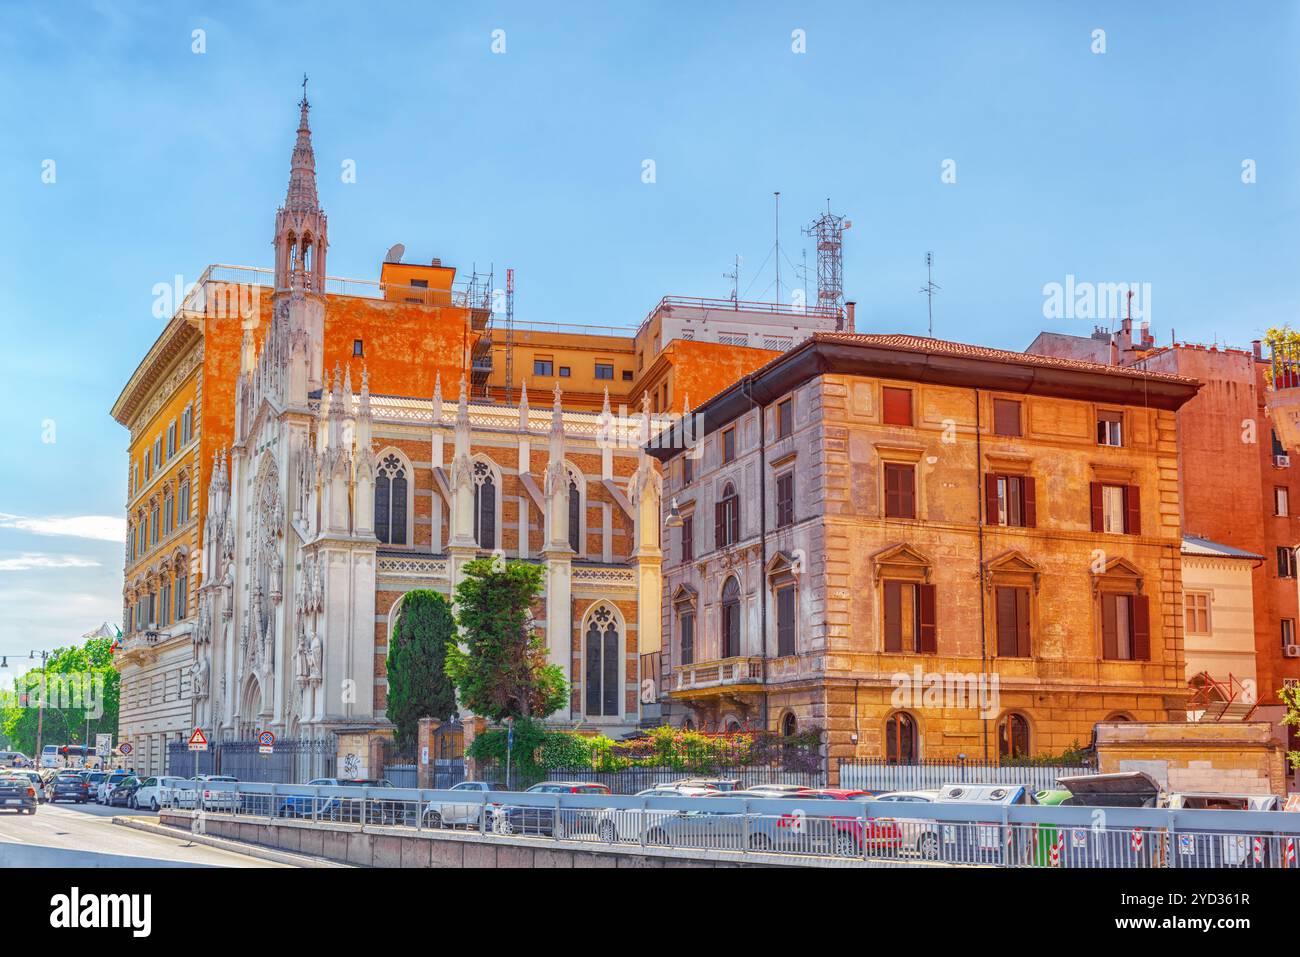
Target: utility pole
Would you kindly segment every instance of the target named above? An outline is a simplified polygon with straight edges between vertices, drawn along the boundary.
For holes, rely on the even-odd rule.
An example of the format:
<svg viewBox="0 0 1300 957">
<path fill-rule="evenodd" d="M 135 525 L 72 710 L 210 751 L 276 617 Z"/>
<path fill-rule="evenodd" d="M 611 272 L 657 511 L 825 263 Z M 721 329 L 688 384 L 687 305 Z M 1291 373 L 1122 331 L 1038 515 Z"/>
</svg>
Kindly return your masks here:
<svg viewBox="0 0 1300 957">
<path fill-rule="evenodd" d="M 780 191 L 774 191 L 775 205 L 774 233 L 775 241 L 775 253 L 774 257 L 776 290 L 775 301 L 779 304 L 781 301 L 780 258 L 779 225 L 779 203 Z"/>
<path fill-rule="evenodd" d="M 43 743 L 43 714 L 47 688 L 46 667 L 49 655 L 48 651 L 38 651 L 32 650 L 29 655 L 29 660 L 35 660 L 39 653 L 42 662 L 41 669 L 42 673 L 38 701 L 38 724 L 36 741 L 33 758 L 38 771 L 41 766 L 41 758 Z"/>
</svg>

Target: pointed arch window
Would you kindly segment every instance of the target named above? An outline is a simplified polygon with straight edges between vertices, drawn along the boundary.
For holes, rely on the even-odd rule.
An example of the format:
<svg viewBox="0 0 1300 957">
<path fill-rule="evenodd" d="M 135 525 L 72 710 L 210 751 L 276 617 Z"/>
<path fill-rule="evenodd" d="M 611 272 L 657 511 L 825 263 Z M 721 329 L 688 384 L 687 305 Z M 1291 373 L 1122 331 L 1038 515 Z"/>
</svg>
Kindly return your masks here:
<svg viewBox="0 0 1300 957">
<path fill-rule="evenodd" d="M 407 523 L 409 479 L 406 464 L 395 454 L 390 453 L 382 458 L 376 475 L 374 527 L 379 541 L 386 544 L 403 545 L 408 544 Z"/>
<path fill-rule="evenodd" d="M 721 497 L 715 506 L 715 547 L 721 548 L 735 543 L 740 539 L 740 510 L 739 499 L 735 487 L 730 481 L 723 486 Z"/>
<path fill-rule="evenodd" d="M 1029 727 L 1027 719 L 1022 715 L 1015 713 L 1005 715 L 999 725 L 999 755 L 1002 760 L 1026 758 L 1030 756 Z"/>
<path fill-rule="evenodd" d="M 568 494 L 568 537 L 570 546 L 575 554 L 581 552 L 581 531 L 582 503 L 580 490 L 575 479 L 570 476 Z"/>
<path fill-rule="evenodd" d="M 895 712 L 888 717 L 886 723 L 886 761 L 891 764 L 906 764 L 915 763 L 919 755 L 916 724 L 914 718 L 906 712 Z"/>
<path fill-rule="evenodd" d="M 732 658 L 740 655 L 741 639 L 741 622 L 740 589 L 736 577 L 729 577 L 722 590 L 721 615 L 721 658 Z"/>
<path fill-rule="evenodd" d="M 620 636 L 617 616 L 607 604 L 601 604 L 590 614 L 586 635 L 584 686 L 585 713 L 589 717 L 617 717 L 621 714 L 620 701 L 622 683 L 620 679 L 622 661 Z"/>
<path fill-rule="evenodd" d="M 496 505 L 497 491 L 492 471 L 486 462 L 476 461 L 473 467 L 473 476 L 475 484 L 475 523 L 474 528 L 476 541 L 481 549 L 490 550 L 496 548 Z"/>
</svg>

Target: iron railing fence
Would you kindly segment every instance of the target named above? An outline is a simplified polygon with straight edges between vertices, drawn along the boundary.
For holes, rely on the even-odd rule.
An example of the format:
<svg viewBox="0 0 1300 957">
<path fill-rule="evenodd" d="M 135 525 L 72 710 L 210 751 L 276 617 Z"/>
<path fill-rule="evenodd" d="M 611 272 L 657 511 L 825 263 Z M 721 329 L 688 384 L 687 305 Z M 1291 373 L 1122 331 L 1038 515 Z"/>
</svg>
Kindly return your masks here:
<svg viewBox="0 0 1300 957">
<path fill-rule="evenodd" d="M 667 797 L 291 785 L 212 782 L 204 787 L 194 826 L 199 829 L 209 816 L 237 815 L 250 820 L 299 819 L 412 830 L 451 829 L 477 831 L 482 840 L 517 839 L 679 849 L 703 853 L 795 855 L 809 865 L 964 865 L 1059 868 L 1296 868 L 1300 840 L 1300 814 L 1277 811 L 1222 811 L 842 800 L 758 799 L 717 794 L 706 797 Z"/>
<path fill-rule="evenodd" d="M 839 759 L 839 784 L 841 788 L 859 789 L 877 792 L 900 790 L 939 789 L 946 784 L 963 783 L 978 783 L 1028 786 L 1037 790 L 1052 788 L 1059 777 L 1098 773 L 1091 765 L 1044 765 L 952 760 L 929 760 L 911 763 L 892 763 L 884 759 Z"/>
<path fill-rule="evenodd" d="M 195 774 L 214 774 L 229 775 L 238 779 L 286 784 L 303 782 L 316 778 L 334 776 L 337 746 L 333 735 L 317 739 L 282 739 L 274 742 L 269 753 L 264 753 L 258 740 L 235 740 L 211 742 L 207 751 L 190 751 L 185 741 L 168 742 L 168 774 L 185 777 Z"/>
</svg>

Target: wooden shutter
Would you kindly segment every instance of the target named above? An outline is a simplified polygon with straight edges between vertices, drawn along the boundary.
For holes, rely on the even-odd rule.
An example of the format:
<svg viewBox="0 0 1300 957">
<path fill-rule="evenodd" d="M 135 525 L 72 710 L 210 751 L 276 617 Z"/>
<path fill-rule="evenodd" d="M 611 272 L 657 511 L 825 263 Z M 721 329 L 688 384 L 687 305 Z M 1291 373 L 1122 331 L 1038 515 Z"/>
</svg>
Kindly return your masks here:
<svg viewBox="0 0 1300 957">
<path fill-rule="evenodd" d="M 1034 476 L 1023 476 L 1021 480 L 1022 498 L 1022 516 L 1024 526 L 1031 528 L 1036 527 L 1036 489 Z"/>
<path fill-rule="evenodd" d="M 900 517 L 912 519 L 916 517 L 915 497 L 915 469 L 910 466 L 899 466 L 897 470 L 899 475 L 900 497 Z"/>
<path fill-rule="evenodd" d="M 989 525 L 999 525 L 998 488 L 997 490 L 998 475 L 990 472 L 985 474 L 985 522 Z"/>
<path fill-rule="evenodd" d="M 790 656 L 795 654 L 795 586 L 785 586 L 777 590 L 778 648 L 778 656 Z"/>
<path fill-rule="evenodd" d="M 1149 597 L 1145 595 L 1133 595 L 1132 600 L 1132 644 L 1134 660 L 1150 661 L 1150 616 Z"/>
<path fill-rule="evenodd" d="M 729 541 L 733 543 L 738 541 L 740 537 L 740 509 L 738 496 L 734 495 L 728 500 L 729 534 Z"/>
<path fill-rule="evenodd" d="M 997 587 L 995 591 L 995 606 L 997 645 L 997 655 L 1005 657 L 1013 657 L 1016 652 L 1016 604 L 1015 589 L 1007 587 Z"/>
<path fill-rule="evenodd" d="M 1090 486 L 1091 524 L 1092 531 L 1099 532 L 1104 531 L 1104 517 L 1102 483 L 1092 482 Z"/>
<path fill-rule="evenodd" d="M 1140 487 L 1135 485 L 1126 486 L 1124 498 L 1126 511 L 1125 530 L 1126 534 L 1141 535 Z"/>
<path fill-rule="evenodd" d="M 720 501 L 715 504 L 715 548 L 721 548 L 727 544 L 726 535 L 726 527 L 724 502 Z"/>
<path fill-rule="evenodd" d="M 902 651 L 902 638 L 901 583 L 887 580 L 884 584 L 884 613 L 885 651 Z"/>
<path fill-rule="evenodd" d="M 1019 657 L 1030 657 L 1030 591 L 1025 588 L 1015 589 L 1016 597 L 1016 652 Z"/>
<path fill-rule="evenodd" d="M 920 614 L 919 649 L 920 653 L 937 653 L 936 602 L 936 586 L 932 584 L 922 584 L 918 586 Z"/>
<path fill-rule="evenodd" d="M 883 420 L 885 424 L 912 426 L 912 395 L 911 390 L 898 388 L 882 387 Z"/>
<path fill-rule="evenodd" d="M 1101 601 L 1103 652 L 1103 658 L 1113 660 L 1118 658 L 1117 609 L 1117 596 L 1109 594 L 1102 594 Z"/>
</svg>

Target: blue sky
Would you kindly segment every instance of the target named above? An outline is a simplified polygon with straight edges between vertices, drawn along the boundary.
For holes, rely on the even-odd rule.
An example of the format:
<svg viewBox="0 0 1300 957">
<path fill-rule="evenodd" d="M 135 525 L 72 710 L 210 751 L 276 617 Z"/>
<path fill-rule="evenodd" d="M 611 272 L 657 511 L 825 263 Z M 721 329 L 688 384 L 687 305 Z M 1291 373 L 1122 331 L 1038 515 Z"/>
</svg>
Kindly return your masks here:
<svg viewBox="0 0 1300 957">
<path fill-rule="evenodd" d="M 301 74 L 309 73 L 321 197 L 330 218 L 330 274 L 375 279 L 384 250 L 401 240 L 412 260 L 515 267 L 519 318 L 634 326 L 663 294 L 726 296 L 732 256 L 742 255 L 741 294 L 771 298 L 772 190 L 782 191 L 783 282 L 789 284 L 807 243 L 799 231 L 826 203 L 851 217 L 843 271 L 861 331 L 925 332 L 924 252 L 936 255 L 935 335 L 1021 350 L 1042 327 L 1088 333 L 1091 321 L 1043 319 L 1044 285 L 1065 280 L 1150 283 L 1155 336 L 1245 345 L 1270 324 L 1297 320 L 1300 186 L 1300 7 L 1295 3 L 881 3 L 331 4 L 7 3 L 0 35 L 0 313 L 5 333 L 0 471 L 0 654 L 65 643 L 105 619 L 119 619 L 126 434 L 107 410 L 162 324 L 152 316 L 155 283 L 194 280 L 209 262 L 269 265 L 274 210 L 285 192 Z M 343 161 L 356 161 L 357 182 L 340 182 Z M 805 30 L 806 53 L 792 52 L 793 30 Z M 206 53 L 193 53 L 193 30 L 205 30 Z M 505 53 L 491 52 L 493 30 L 505 31 Z M 1254 160 L 1257 182 L 1242 183 L 1243 161 Z M 655 183 L 642 183 L 643 160 L 655 161 Z M 956 182 L 941 182 L 944 161 L 955 162 Z M 1105 30 L 1105 53 L 1092 53 L 1096 29 Z M 55 182 L 42 183 L 43 162 L 53 159 Z"/>
</svg>

